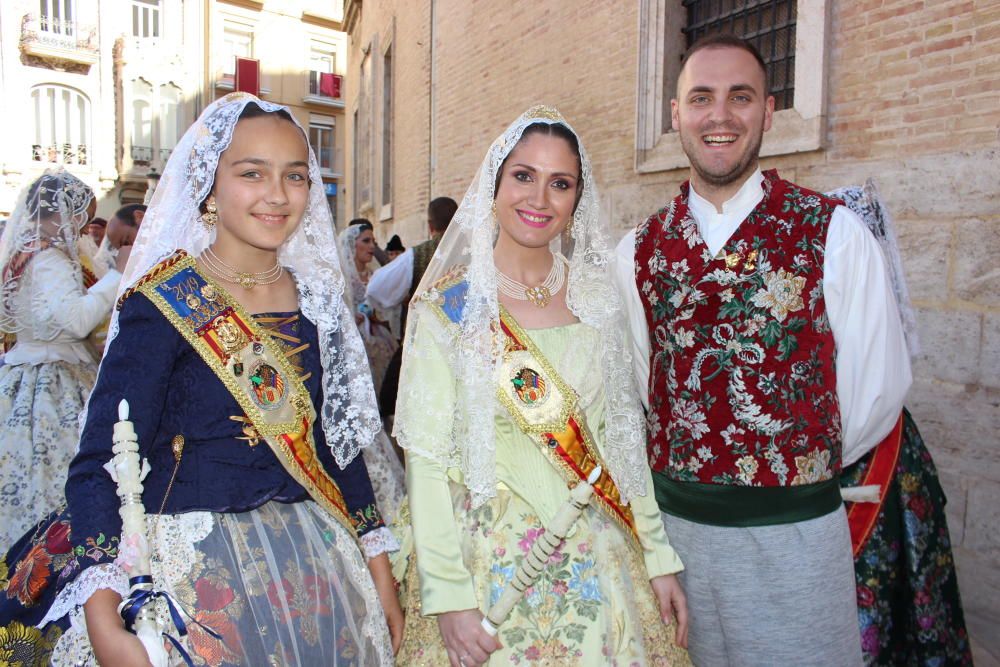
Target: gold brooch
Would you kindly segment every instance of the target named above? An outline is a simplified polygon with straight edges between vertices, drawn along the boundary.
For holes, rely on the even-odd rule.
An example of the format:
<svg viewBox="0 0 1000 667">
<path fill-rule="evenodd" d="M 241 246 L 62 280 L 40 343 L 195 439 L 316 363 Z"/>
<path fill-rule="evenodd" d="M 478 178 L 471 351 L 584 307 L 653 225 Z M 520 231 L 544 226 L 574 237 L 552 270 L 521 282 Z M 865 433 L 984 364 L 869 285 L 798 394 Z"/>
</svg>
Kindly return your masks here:
<svg viewBox="0 0 1000 667">
<path fill-rule="evenodd" d="M 246 346 L 248 339 L 246 335 L 233 323 L 220 317 L 214 328 L 221 344 L 225 352 L 230 355 Z"/>
</svg>

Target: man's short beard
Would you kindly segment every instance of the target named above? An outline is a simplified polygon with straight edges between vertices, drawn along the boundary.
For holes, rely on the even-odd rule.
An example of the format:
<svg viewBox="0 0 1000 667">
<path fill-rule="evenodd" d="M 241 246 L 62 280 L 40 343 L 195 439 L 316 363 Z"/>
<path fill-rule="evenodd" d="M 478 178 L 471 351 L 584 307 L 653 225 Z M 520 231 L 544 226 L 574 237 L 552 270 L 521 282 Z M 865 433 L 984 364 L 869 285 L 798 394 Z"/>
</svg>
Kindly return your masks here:
<svg viewBox="0 0 1000 667">
<path fill-rule="evenodd" d="M 707 171 L 691 156 L 695 151 L 688 150 L 686 138 L 682 135 L 682 146 L 688 158 L 692 168 L 698 175 L 702 181 L 713 187 L 720 188 L 742 180 L 757 167 L 763 136 L 763 126 L 754 143 L 750 145 L 748 150 L 740 161 L 730 170 L 723 174 L 718 174 Z M 696 137 L 696 141 L 701 139 Z"/>
</svg>

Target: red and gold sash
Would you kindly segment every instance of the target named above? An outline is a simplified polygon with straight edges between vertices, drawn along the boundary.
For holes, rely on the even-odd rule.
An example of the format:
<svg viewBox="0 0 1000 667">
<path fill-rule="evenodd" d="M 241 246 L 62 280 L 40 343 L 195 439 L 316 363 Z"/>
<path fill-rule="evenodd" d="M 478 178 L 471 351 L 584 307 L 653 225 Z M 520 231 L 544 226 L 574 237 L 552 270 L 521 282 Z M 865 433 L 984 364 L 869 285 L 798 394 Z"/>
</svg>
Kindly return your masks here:
<svg viewBox="0 0 1000 667">
<path fill-rule="evenodd" d="M 499 372 L 498 397 L 517 426 L 536 441 L 544 455 L 565 478 L 568 483 L 576 484 L 586 480 L 597 465 L 602 467 L 602 472 L 594 488 L 595 505 L 630 535 L 634 546 L 639 544 L 631 508 L 625 505 L 588 428 L 575 391 L 558 373 L 512 316 L 501 306 L 500 328 L 505 340 L 504 356 Z"/>
<path fill-rule="evenodd" d="M 852 502 L 847 511 L 854 558 L 856 558 L 863 549 L 873 530 L 892 480 L 899 457 L 903 434 L 903 419 L 902 414 L 893 429 L 874 449 L 867 469 L 858 486 L 877 485 L 879 489 L 879 502 Z"/>
<path fill-rule="evenodd" d="M 200 272 L 193 258 L 179 251 L 151 269 L 133 290 L 145 295 L 198 353 L 225 386 L 243 410 L 255 436 L 266 441 L 284 468 L 310 495 L 313 499 L 346 527 L 352 536 L 356 537 L 355 529 L 339 486 L 326 471 L 317 457 L 313 434 L 316 413 L 307 389 L 278 343 L 222 288 Z"/>
</svg>

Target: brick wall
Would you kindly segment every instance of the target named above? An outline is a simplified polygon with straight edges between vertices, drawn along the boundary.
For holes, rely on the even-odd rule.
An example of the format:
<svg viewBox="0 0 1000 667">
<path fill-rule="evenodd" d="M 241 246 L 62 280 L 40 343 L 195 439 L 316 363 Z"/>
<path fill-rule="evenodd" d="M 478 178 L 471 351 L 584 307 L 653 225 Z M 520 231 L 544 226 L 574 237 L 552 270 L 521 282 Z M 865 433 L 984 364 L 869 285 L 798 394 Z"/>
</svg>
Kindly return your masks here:
<svg viewBox="0 0 1000 667">
<path fill-rule="evenodd" d="M 997 664 L 1000 656 L 1000 547 L 1000 342 L 1000 213 L 997 206 L 1000 144 L 1000 5 L 996 0 L 831 0 L 830 61 L 828 76 L 828 131 L 825 150 L 766 159 L 764 164 L 809 187 L 824 190 L 875 178 L 896 223 L 924 350 L 915 364 L 915 383 L 908 402 L 940 470 L 949 501 L 948 511 L 963 593 L 979 664 Z M 671 198 L 686 175 L 684 169 L 641 175 L 634 168 L 639 2 L 557 2 L 467 0 L 440 4 L 434 27 L 434 142 L 430 149 L 430 191 L 460 200 L 491 140 L 526 107 L 543 101 L 558 107 L 580 133 L 593 161 L 606 212 L 620 234 Z M 400 164 L 416 153 L 422 167 L 428 164 L 426 133 L 397 136 Z"/>
<path fill-rule="evenodd" d="M 426 207 L 430 197 L 429 156 L 430 98 L 428 94 L 430 82 L 430 2 L 426 0 L 385 0 L 364 3 L 361 18 L 350 34 L 349 59 L 345 101 L 348 132 L 345 161 L 347 185 L 345 195 L 349 217 L 364 215 L 376 222 L 376 236 L 384 243 L 392 233 L 401 233 L 407 246 L 422 239 L 426 234 Z M 374 42 L 371 55 L 376 65 L 373 89 L 373 100 L 375 137 L 373 193 L 377 200 L 382 194 L 381 166 L 382 162 L 381 122 L 383 53 L 390 40 L 393 63 L 393 123 L 392 164 L 393 176 L 391 217 L 381 222 L 378 202 L 373 210 L 355 211 L 354 186 L 353 117 L 357 102 L 362 51 Z"/>
<path fill-rule="evenodd" d="M 835 4 L 830 99 L 831 118 L 828 150 L 798 170 L 799 179 L 824 187 L 873 175 L 897 222 L 906 273 L 915 306 L 923 350 L 914 367 L 915 381 L 908 403 L 936 460 L 949 501 L 948 514 L 970 630 L 978 649 L 977 664 L 1000 663 L 1000 603 L 1000 539 L 995 528 L 1000 515 L 1000 277 L 994 259 L 1000 251 L 1000 210 L 997 206 L 1000 142 L 1000 6 L 996 1 L 921 2 L 888 0 L 881 2 L 842 2 Z"/>
</svg>

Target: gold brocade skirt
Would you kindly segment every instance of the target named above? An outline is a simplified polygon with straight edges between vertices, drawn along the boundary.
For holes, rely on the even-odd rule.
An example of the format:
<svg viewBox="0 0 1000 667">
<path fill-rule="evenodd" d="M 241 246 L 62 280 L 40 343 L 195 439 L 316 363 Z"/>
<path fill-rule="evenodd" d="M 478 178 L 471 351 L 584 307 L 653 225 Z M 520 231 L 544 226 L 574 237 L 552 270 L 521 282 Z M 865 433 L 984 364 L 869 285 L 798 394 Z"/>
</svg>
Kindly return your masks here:
<svg viewBox="0 0 1000 667">
<path fill-rule="evenodd" d="M 539 580 L 520 600 L 497 635 L 504 647 L 491 655 L 490 666 L 518 664 L 564 666 L 623 665 L 691 665 L 686 651 L 674 645 L 674 627 L 662 624 L 640 551 L 629 543 L 630 537 L 593 508 L 588 506 L 573 532 L 553 555 Z M 544 530 L 528 503 L 508 490 L 498 490 L 497 496 L 473 511 L 466 488 L 451 484 L 454 514 L 457 520 L 464 564 L 472 575 L 480 609 L 484 613 L 496 601 L 535 540 Z M 450 664 L 434 617 L 421 617 L 418 575 L 411 555 L 403 590 L 403 604 L 406 617 L 404 641 L 396 662 L 401 666 L 437 666 Z"/>
</svg>

